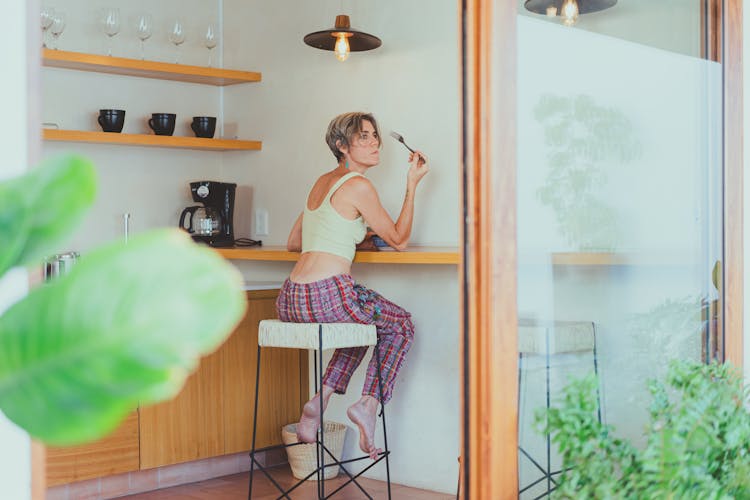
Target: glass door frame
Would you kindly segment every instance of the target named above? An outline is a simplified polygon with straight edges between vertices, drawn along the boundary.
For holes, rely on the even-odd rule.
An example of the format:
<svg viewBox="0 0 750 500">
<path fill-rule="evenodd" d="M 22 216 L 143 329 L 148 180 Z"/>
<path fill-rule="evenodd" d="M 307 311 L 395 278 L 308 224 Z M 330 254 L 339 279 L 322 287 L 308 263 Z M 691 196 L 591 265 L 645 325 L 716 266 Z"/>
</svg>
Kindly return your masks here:
<svg viewBox="0 0 750 500">
<path fill-rule="evenodd" d="M 462 178 L 461 289 L 462 452 L 460 498 L 490 500 L 518 498 L 517 442 L 518 438 L 517 372 L 516 108 L 517 0 L 460 0 L 458 5 L 461 27 L 462 153 Z M 743 369 L 743 162 L 742 0 L 703 0 L 705 21 L 712 59 L 723 55 L 723 197 L 723 358 Z"/>
</svg>

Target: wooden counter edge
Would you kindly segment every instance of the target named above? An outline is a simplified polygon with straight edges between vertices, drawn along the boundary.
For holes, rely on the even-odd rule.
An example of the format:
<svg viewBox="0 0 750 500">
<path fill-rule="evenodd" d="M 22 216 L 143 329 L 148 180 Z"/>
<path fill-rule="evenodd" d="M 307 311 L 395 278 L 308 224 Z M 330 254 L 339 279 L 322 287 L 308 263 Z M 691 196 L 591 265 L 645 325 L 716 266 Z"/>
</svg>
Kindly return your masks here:
<svg viewBox="0 0 750 500">
<path fill-rule="evenodd" d="M 459 253 L 457 247 L 414 247 L 402 252 L 392 251 L 361 251 L 356 253 L 354 263 L 405 264 L 426 264 L 457 265 L 459 261 Z M 219 248 L 215 249 L 219 254 L 228 259 L 235 260 L 266 261 L 281 261 L 294 262 L 298 260 L 300 254 L 296 252 L 290 252 L 282 247 L 256 247 L 252 248 Z"/>
</svg>

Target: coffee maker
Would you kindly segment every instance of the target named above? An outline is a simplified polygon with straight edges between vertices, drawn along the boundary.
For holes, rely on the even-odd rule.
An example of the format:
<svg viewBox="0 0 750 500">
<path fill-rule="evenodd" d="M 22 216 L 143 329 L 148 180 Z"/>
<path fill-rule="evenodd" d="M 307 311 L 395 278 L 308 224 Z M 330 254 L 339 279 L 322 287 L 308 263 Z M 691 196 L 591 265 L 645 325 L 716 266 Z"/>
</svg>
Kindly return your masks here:
<svg viewBox="0 0 750 500">
<path fill-rule="evenodd" d="M 190 182 L 191 194 L 194 201 L 204 204 L 185 208 L 181 213 L 179 227 L 187 230 L 195 241 L 205 243 L 213 247 L 230 247 L 234 245 L 233 218 L 236 184 L 211 181 Z"/>
</svg>

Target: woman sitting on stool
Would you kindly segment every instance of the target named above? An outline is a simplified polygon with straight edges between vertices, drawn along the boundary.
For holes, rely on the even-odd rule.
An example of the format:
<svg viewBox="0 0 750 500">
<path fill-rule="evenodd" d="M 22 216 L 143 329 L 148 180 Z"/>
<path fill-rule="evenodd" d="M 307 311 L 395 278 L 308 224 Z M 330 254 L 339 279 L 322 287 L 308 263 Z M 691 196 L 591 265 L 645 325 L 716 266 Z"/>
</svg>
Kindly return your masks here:
<svg viewBox="0 0 750 500">
<path fill-rule="evenodd" d="M 414 329 L 410 315 L 407 311 L 354 281 L 350 274 L 356 247 L 365 240 L 367 226 L 396 250 L 405 250 L 411 233 L 416 187 L 429 169 L 424 155 L 420 152 L 410 153 L 405 197 L 400 214 L 395 224 L 381 204 L 374 186 L 364 175 L 369 169 L 378 165 L 381 136 L 373 114 L 354 112 L 336 116 L 328 126 L 326 141 L 337 160 L 337 167 L 322 175 L 314 184 L 306 200 L 306 206 L 292 228 L 287 245 L 288 250 L 303 252 L 290 276 L 283 284 L 276 304 L 280 321 L 329 323 L 342 322 L 376 325 L 384 393 L 379 397 L 376 359 L 374 355 L 369 363 L 361 398 L 347 410 L 347 414 L 360 430 L 360 448 L 374 460 L 382 450 L 375 447 L 374 438 L 378 400 L 385 404 L 391 399 L 395 379 L 413 340 Z M 366 347 L 336 349 L 323 378 L 322 390 L 324 410 L 333 392 L 343 394 L 352 375 L 367 351 Z M 303 442 L 315 442 L 320 420 L 319 393 L 305 404 L 297 429 L 298 439 Z"/>
</svg>

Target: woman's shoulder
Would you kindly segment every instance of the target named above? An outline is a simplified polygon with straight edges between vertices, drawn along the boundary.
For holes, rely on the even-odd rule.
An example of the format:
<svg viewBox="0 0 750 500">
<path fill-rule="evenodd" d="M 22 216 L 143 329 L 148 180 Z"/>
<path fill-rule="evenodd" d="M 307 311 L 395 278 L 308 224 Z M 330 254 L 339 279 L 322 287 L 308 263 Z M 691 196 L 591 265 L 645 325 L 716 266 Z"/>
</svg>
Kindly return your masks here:
<svg viewBox="0 0 750 500">
<path fill-rule="evenodd" d="M 373 190 L 374 188 L 373 184 L 368 178 L 361 174 L 354 172 L 352 172 L 353 175 L 346 174 L 339 179 L 342 179 L 348 175 L 350 176 L 343 182 L 341 187 L 356 191 L 367 190 Z"/>
</svg>

